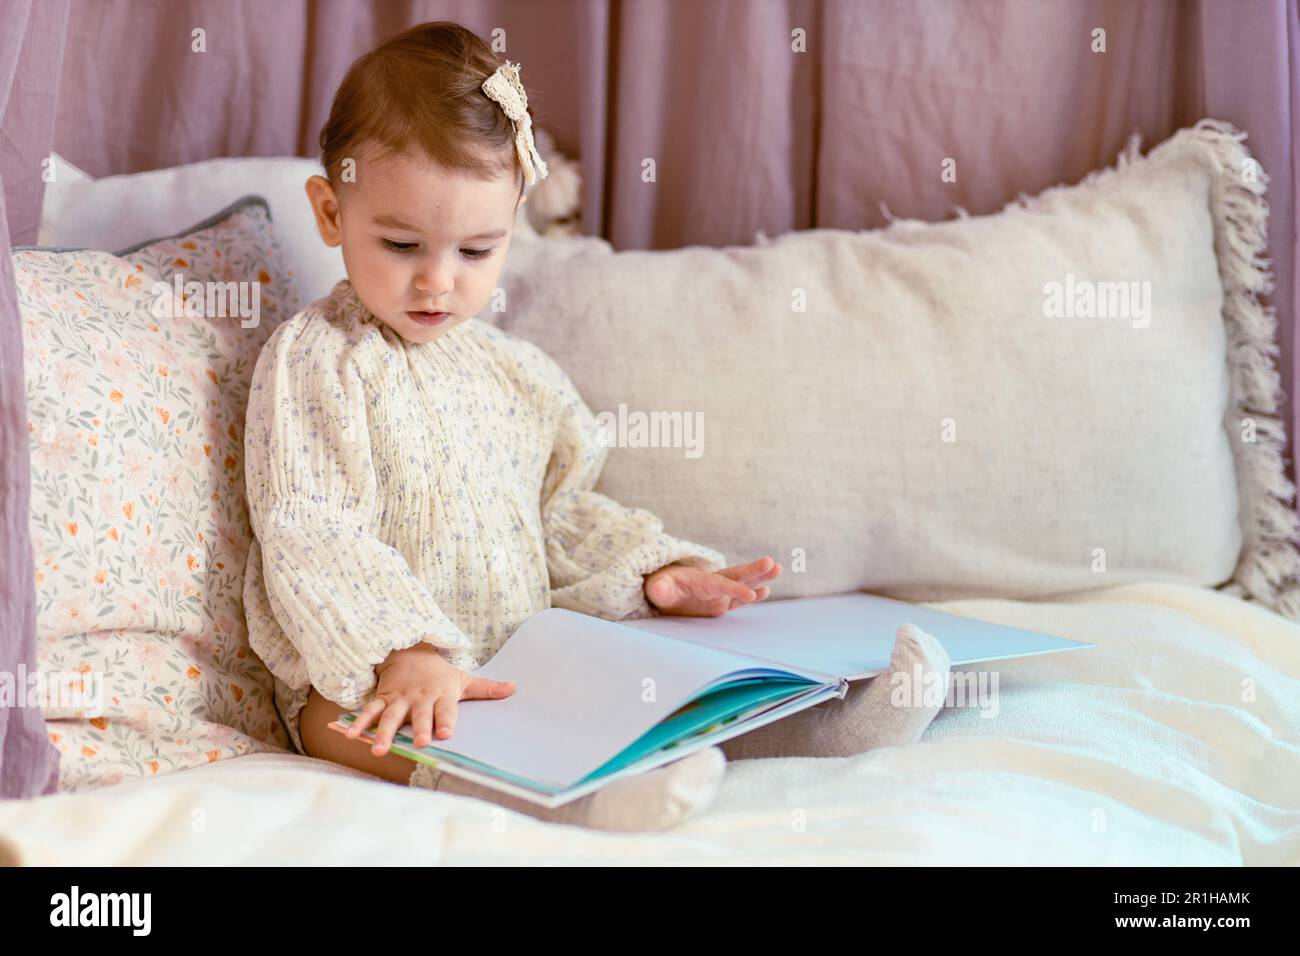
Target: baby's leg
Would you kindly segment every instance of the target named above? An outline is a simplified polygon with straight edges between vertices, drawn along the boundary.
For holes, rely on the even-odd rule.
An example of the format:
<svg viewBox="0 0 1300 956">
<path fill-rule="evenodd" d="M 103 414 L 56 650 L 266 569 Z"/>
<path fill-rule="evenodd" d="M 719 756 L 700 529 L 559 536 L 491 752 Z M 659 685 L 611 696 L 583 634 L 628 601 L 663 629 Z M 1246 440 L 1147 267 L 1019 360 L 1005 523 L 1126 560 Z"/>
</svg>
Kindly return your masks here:
<svg viewBox="0 0 1300 956">
<path fill-rule="evenodd" d="M 709 747 L 663 767 L 609 784 L 600 790 L 552 810 L 419 763 L 410 776 L 410 785 L 484 800 L 547 822 L 573 824 L 600 830 L 638 832 L 670 829 L 702 810 L 714 800 L 725 771 L 725 756 L 717 747 Z"/>
<path fill-rule="evenodd" d="M 307 755 L 332 762 L 398 783 L 407 783 L 413 762 L 390 751 L 382 756 L 374 756 L 369 745 L 362 740 L 348 738 L 336 731 L 329 729 L 327 725 L 349 709 L 327 699 L 312 686 L 306 703 L 298 714 L 298 730 Z"/>
<path fill-rule="evenodd" d="M 889 670 L 871 679 L 852 683 L 844 700 L 833 699 L 719 744 L 729 760 L 793 756 L 846 757 L 884 746 L 901 746 L 917 742 L 943 704 L 932 699 L 931 687 L 941 687 L 946 698 L 950 663 L 947 653 L 937 639 L 913 625 L 905 623 L 897 632 Z M 892 676 L 897 673 L 907 674 L 903 704 L 896 704 L 890 699 L 896 687 Z M 916 681 L 918 663 L 922 680 L 915 704 L 911 685 Z"/>
</svg>

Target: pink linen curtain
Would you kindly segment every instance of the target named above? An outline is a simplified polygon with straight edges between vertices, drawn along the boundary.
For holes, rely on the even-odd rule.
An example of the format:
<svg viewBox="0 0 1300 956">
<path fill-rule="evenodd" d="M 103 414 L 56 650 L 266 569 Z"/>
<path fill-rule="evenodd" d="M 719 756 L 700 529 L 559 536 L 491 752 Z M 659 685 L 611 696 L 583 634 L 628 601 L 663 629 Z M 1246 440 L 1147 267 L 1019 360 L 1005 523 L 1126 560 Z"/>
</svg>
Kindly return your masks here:
<svg viewBox="0 0 1300 956">
<path fill-rule="evenodd" d="M 883 225 L 887 214 L 929 220 L 994 211 L 1006 202 L 1111 163 L 1135 128 L 1149 147 L 1205 115 L 1228 120 L 1250 133 L 1247 144 L 1270 175 L 1271 233 L 1284 389 L 1295 403 L 1300 124 L 1300 21 L 1296 0 L 495 0 L 359 2 L 354 0 L 0 0 L 0 213 L 0 244 L 35 241 L 43 192 L 40 162 L 52 149 L 96 177 L 163 167 L 219 156 L 317 155 L 316 139 L 338 82 L 355 56 L 410 24 L 443 17 L 465 23 L 520 65 L 538 124 L 554 133 L 561 151 L 581 159 L 585 229 L 624 249 L 751 243 L 755 234 L 823 227 L 862 229 Z M 6 245 L 0 245 L 0 536 L 5 565 L 0 569 L 0 670 L 31 659 L 32 589 L 26 522 L 28 464 L 19 331 Z M 0 714 L 0 794 L 30 793 L 49 783 L 47 746 L 28 714 Z M 946 159 L 956 168 L 953 182 L 940 175 Z M 205 50 L 192 48 L 201 28 Z"/>
<path fill-rule="evenodd" d="M 24 706 L 27 686 L 22 677 L 35 671 L 35 586 L 29 525 L 30 481 L 22 338 L 10 252 L 11 239 L 34 234 L 42 188 L 39 160 L 50 138 L 61 48 L 67 17 L 67 4 L 61 0 L 47 4 L 6 2 L 0 8 L 0 682 L 8 678 L 14 696 L 0 706 L 0 800 L 54 792 L 57 786 L 58 754 L 48 739 L 40 709 Z"/>
</svg>

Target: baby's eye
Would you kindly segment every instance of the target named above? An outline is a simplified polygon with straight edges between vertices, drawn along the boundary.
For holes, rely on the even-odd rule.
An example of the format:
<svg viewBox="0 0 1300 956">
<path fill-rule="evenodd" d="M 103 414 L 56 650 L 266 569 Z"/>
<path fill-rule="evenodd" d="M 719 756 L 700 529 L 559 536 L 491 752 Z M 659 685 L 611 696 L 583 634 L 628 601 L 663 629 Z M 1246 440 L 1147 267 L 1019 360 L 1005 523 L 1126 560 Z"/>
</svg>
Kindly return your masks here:
<svg viewBox="0 0 1300 956">
<path fill-rule="evenodd" d="M 409 253 L 418 247 L 419 243 L 411 242 L 399 242 L 386 239 L 382 239 L 385 248 L 398 253 Z M 494 252 L 494 247 L 485 249 L 461 249 L 461 253 L 468 259 L 477 260 L 486 258 Z"/>
</svg>

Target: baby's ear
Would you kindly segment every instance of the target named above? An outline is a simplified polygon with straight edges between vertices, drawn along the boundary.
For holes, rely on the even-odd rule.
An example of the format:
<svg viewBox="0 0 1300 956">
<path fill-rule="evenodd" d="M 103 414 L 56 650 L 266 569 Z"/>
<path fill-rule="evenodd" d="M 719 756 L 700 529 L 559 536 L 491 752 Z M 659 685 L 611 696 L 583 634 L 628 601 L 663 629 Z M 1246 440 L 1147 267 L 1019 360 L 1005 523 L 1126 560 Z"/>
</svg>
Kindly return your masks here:
<svg viewBox="0 0 1300 956">
<path fill-rule="evenodd" d="M 341 229 L 339 201 L 329 180 L 322 176 L 314 175 L 305 182 L 305 187 L 322 240 L 331 248 L 341 245 Z"/>
</svg>

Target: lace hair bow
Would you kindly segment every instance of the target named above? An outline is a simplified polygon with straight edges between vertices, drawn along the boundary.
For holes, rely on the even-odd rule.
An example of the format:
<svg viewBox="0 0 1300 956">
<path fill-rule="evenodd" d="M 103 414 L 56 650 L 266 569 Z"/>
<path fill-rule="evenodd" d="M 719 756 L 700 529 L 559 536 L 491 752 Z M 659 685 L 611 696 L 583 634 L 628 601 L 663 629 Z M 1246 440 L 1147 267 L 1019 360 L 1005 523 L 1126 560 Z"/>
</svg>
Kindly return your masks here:
<svg viewBox="0 0 1300 956">
<path fill-rule="evenodd" d="M 519 65 L 506 60 L 482 85 L 483 93 L 500 105 L 515 127 L 515 145 L 527 184 L 531 184 L 548 175 L 547 167 L 536 148 L 533 136 L 531 118 L 527 110 L 527 97 L 519 76 Z"/>
</svg>

